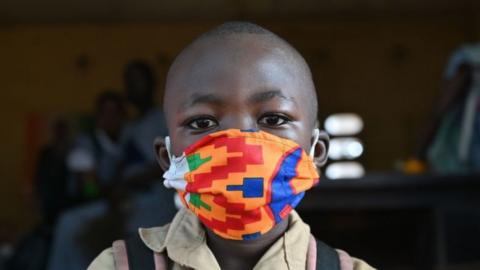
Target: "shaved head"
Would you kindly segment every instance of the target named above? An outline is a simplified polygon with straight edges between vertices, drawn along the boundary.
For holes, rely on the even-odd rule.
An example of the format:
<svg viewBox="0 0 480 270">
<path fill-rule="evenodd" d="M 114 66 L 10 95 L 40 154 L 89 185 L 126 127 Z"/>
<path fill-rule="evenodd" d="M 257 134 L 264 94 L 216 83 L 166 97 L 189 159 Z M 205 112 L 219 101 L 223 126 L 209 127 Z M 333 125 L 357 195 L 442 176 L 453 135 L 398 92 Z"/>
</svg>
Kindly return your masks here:
<svg viewBox="0 0 480 270">
<path fill-rule="evenodd" d="M 305 60 L 297 50 L 286 41 L 272 32 L 262 27 L 252 23 L 246 22 L 227 22 L 201 35 L 190 44 L 176 57 L 169 70 L 167 76 L 164 103 L 164 107 L 167 118 L 169 113 L 168 108 L 169 102 L 179 93 L 171 90 L 176 87 L 171 87 L 172 82 L 177 83 L 180 79 L 178 74 L 185 64 L 190 65 L 191 58 L 200 58 L 201 51 L 212 50 L 210 43 L 215 43 L 216 45 L 237 43 L 239 45 L 250 46 L 246 40 L 255 40 L 262 50 L 274 54 L 281 64 L 289 65 L 294 76 L 303 83 L 303 87 L 297 90 L 297 94 L 305 97 L 305 103 L 303 103 L 309 114 L 309 119 L 312 124 L 316 124 L 318 107 L 317 97 L 310 69 Z M 239 58 L 244 58 L 248 48 L 243 49 L 238 45 L 234 52 L 230 53 L 229 57 L 234 61 Z M 197 68 L 210 69 L 209 65 Z"/>
</svg>

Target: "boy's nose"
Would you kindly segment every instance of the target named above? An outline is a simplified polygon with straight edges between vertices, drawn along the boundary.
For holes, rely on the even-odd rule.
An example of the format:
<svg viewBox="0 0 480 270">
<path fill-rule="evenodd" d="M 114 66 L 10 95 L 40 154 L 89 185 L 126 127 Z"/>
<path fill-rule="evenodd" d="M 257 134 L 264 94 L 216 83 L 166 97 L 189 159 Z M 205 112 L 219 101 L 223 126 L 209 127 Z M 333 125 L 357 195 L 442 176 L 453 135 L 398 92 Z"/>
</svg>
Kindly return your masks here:
<svg viewBox="0 0 480 270">
<path fill-rule="evenodd" d="M 255 129 L 257 128 L 256 121 L 251 117 L 243 115 L 235 115 L 237 116 L 228 117 L 224 118 L 223 129 L 239 129 L 244 130 L 251 129 Z"/>
</svg>

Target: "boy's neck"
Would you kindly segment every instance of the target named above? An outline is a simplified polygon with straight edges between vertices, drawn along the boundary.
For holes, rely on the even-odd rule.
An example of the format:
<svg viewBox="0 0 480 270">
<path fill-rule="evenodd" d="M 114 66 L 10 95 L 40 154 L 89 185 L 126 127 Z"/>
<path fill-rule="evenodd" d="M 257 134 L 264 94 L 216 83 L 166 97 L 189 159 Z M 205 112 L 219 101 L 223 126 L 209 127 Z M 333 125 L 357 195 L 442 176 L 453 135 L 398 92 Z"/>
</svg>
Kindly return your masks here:
<svg viewBox="0 0 480 270">
<path fill-rule="evenodd" d="M 288 218 L 285 218 L 270 231 L 257 239 L 241 241 L 242 240 L 231 240 L 225 239 L 217 235 L 207 228 L 207 244 L 213 253 L 219 264 L 221 269 L 227 269 L 231 270 L 242 269 L 253 269 L 253 268 L 264 254 L 274 242 L 284 234 L 288 227 Z"/>
</svg>

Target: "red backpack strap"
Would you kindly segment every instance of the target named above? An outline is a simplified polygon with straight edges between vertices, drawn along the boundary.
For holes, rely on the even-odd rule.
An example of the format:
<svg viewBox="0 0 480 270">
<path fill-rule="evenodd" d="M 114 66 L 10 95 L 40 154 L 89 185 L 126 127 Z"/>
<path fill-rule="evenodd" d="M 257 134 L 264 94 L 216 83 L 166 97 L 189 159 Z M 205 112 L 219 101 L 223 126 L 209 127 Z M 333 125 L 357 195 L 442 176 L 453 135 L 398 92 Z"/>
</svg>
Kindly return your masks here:
<svg viewBox="0 0 480 270">
<path fill-rule="evenodd" d="M 161 252 L 163 253 L 154 252 L 154 258 L 155 266 L 155 270 L 167 270 L 167 259 L 165 255 L 165 253 Z"/>
<path fill-rule="evenodd" d="M 352 256 L 351 258 L 350 255 L 344 251 L 339 249 L 336 250 L 339 256 L 340 262 L 341 270 L 352 270 L 354 269 Z"/>
<path fill-rule="evenodd" d="M 127 254 L 126 245 L 124 240 L 118 240 L 113 242 L 112 247 L 113 256 L 115 264 L 115 269 L 118 270 L 129 270 L 128 256 Z"/>
<path fill-rule="evenodd" d="M 307 257 L 306 270 L 314 270 L 316 269 L 317 253 L 317 247 L 315 238 L 311 235 L 310 236 L 309 243 L 307 253 Z"/>
</svg>

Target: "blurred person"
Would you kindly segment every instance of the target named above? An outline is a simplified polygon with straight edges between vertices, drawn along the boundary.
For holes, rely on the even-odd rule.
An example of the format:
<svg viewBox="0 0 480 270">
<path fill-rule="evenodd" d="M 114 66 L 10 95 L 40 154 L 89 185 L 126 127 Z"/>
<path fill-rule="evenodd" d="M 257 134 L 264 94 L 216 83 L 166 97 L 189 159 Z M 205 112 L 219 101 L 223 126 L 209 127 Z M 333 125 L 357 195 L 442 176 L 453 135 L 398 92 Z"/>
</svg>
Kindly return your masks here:
<svg viewBox="0 0 480 270">
<path fill-rule="evenodd" d="M 52 124 L 50 130 L 50 136 L 49 143 L 43 147 L 40 151 L 37 162 L 36 173 L 35 188 L 44 221 L 52 227 L 58 215 L 68 203 L 67 190 L 67 183 L 68 171 L 66 163 L 66 158 L 72 146 L 70 129 L 69 125 L 65 119 L 57 119 Z"/>
<path fill-rule="evenodd" d="M 452 56 L 445 70 L 441 96 L 433 114 L 433 118 L 428 124 L 426 133 L 416 155 L 421 160 L 425 160 L 429 170 L 439 173 L 455 173 L 459 174 L 480 172 L 480 53 L 480 45 L 465 45 L 456 51 Z"/>
<path fill-rule="evenodd" d="M 133 60 L 127 64 L 123 74 L 126 95 L 128 100 L 133 106 L 136 112 L 136 117 L 128 124 L 124 141 L 125 164 L 124 176 L 129 183 L 141 185 L 161 178 L 162 171 L 156 164 L 155 155 L 151 143 L 156 136 L 163 136 L 167 134 L 164 116 L 161 110 L 156 106 L 154 101 L 156 88 L 156 81 L 151 67 L 147 62 L 140 60 Z"/>
<path fill-rule="evenodd" d="M 120 140 L 122 136 L 124 125 L 126 118 L 126 111 L 124 99 L 121 95 L 113 91 L 105 91 L 99 95 L 96 102 L 95 115 L 95 129 L 87 133 L 82 134 L 77 137 L 75 145 L 67 158 L 67 162 L 68 168 L 71 173 L 70 189 L 71 195 L 78 201 L 83 201 L 97 198 L 106 193 L 121 179 L 119 173 L 121 169 L 122 155 Z"/>
<path fill-rule="evenodd" d="M 162 183 L 163 170 L 158 167 L 153 144 L 154 139 L 159 136 L 166 136 L 167 132 L 165 118 L 161 109 L 155 102 L 156 82 L 153 68 L 144 60 L 132 60 L 125 67 L 123 77 L 127 99 L 133 106 L 136 112 L 136 117 L 127 125 L 125 135 L 122 144 L 124 156 L 123 170 L 122 174 L 124 187 L 127 187 L 130 194 L 129 207 L 129 227 L 125 229 L 127 233 L 135 233 L 138 227 L 167 223 L 173 216 L 176 210 L 174 203 L 174 192 L 164 187 Z M 158 205 L 162 205 L 162 211 L 157 210 Z M 157 214 L 152 215 L 153 211 Z"/>
<path fill-rule="evenodd" d="M 119 173 L 121 180 L 112 188 L 107 200 L 98 201 L 72 211 L 63 215 L 57 226 L 54 249 L 49 264 L 49 270 L 64 269 L 85 269 L 93 258 L 107 243 L 111 243 L 116 238 L 135 233 L 138 227 L 156 226 L 167 223 L 173 216 L 176 210 L 174 206 L 173 191 L 165 189 L 161 182 L 162 171 L 156 164 L 156 158 L 153 146 L 153 139 L 158 136 L 164 136 L 166 132 L 164 116 L 160 109 L 156 108 L 154 101 L 155 81 L 152 68 L 145 62 L 136 60 L 129 63 L 126 67 L 123 75 L 127 100 L 136 108 L 137 116 L 125 127 L 125 132 L 120 140 L 122 152 L 122 164 Z M 160 205 L 162 210 L 157 210 Z"/>
<path fill-rule="evenodd" d="M 113 91 L 105 91 L 98 96 L 95 105 L 94 129 L 78 135 L 73 146 L 66 159 L 69 176 L 68 192 L 72 202 L 76 207 L 72 208 L 61 215 L 55 229 L 54 238 L 51 255 L 49 259 L 49 269 L 85 269 L 81 262 L 88 259 L 89 250 L 94 249 L 96 240 L 91 241 L 91 236 L 82 237 L 85 230 L 89 229 L 90 223 L 100 217 L 107 216 L 116 223 L 119 229 L 124 222 L 124 216 L 110 215 L 109 207 L 112 195 L 121 180 L 121 170 L 123 155 L 120 141 L 123 136 L 124 126 L 126 118 L 126 111 L 124 98 L 120 94 Z M 123 235 L 117 229 L 108 231 L 102 231 L 108 239 Z M 76 248 L 65 250 L 65 245 L 75 244 Z"/>
<path fill-rule="evenodd" d="M 317 167 L 326 164 L 328 136 L 318 130 L 316 93 L 309 67 L 302 56 L 284 40 L 260 26 L 244 22 L 230 22 L 213 29 L 196 39 L 179 54 L 168 71 L 164 103 L 170 137 L 158 137 L 155 142 L 158 163 L 164 170 L 164 186 L 177 190 L 185 207 L 177 213 L 171 223 L 164 226 L 139 230 L 135 236 L 125 241 L 115 241 L 112 247 L 101 253 L 89 266 L 88 270 L 141 269 L 309 269 L 348 270 L 373 269 L 364 262 L 349 256 L 346 252 L 333 249 L 313 238 L 308 227 L 294 210 L 306 191 L 317 183 L 320 176 Z M 164 208 L 158 205 L 150 214 L 155 215 Z"/>
</svg>

